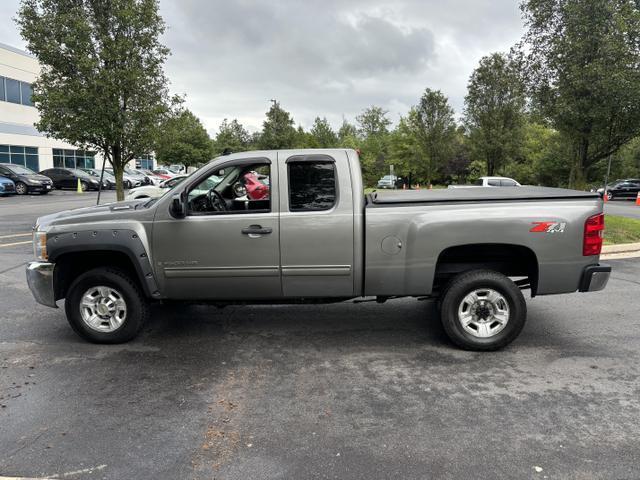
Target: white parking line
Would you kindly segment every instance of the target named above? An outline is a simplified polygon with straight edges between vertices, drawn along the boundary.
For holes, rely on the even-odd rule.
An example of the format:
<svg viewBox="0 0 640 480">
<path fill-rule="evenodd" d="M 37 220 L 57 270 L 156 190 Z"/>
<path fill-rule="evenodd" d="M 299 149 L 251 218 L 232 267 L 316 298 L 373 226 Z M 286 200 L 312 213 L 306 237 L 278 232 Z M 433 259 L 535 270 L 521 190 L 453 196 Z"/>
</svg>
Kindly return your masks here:
<svg viewBox="0 0 640 480">
<path fill-rule="evenodd" d="M 20 234 L 15 234 L 0 236 L 0 239 L 10 238 L 19 237 L 30 236 L 33 234 L 31 233 L 18 233 Z"/>
<path fill-rule="evenodd" d="M 51 476 L 43 477 L 30 477 L 0 476 L 0 480 L 54 480 L 56 479 L 72 477 L 84 474 L 92 473 L 103 469 L 107 467 L 106 463 L 95 467 L 66 472 L 61 474 L 55 474 Z"/>
<path fill-rule="evenodd" d="M 5 247 L 15 246 L 20 245 L 29 244 L 33 242 L 30 239 L 29 241 L 17 242 L 6 244 L 0 244 L 0 248 Z M 1 476 L 0 479 L 1 480 Z"/>
</svg>

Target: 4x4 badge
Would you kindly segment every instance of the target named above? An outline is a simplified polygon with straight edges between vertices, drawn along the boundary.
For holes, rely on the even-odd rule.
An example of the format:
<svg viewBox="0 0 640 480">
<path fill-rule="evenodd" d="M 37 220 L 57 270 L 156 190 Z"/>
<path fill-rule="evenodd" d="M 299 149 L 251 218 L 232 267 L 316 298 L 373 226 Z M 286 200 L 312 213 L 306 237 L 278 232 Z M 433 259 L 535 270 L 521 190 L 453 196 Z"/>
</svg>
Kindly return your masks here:
<svg viewBox="0 0 640 480">
<path fill-rule="evenodd" d="M 564 233 L 566 226 L 566 222 L 532 222 L 533 226 L 530 230 L 530 232 L 537 233 Z"/>
</svg>

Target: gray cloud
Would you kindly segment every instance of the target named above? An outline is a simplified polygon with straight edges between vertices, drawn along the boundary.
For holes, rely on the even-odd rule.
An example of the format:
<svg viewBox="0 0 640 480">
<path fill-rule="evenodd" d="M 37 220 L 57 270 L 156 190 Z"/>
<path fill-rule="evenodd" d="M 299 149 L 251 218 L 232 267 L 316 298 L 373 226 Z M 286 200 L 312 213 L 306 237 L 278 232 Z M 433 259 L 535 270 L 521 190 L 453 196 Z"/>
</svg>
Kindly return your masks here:
<svg viewBox="0 0 640 480">
<path fill-rule="evenodd" d="M 325 116 L 337 127 L 343 115 L 352 120 L 366 106 L 376 104 L 388 109 L 394 121 L 417 101 L 425 87 L 438 88 L 448 95 L 457 111 L 461 110 L 467 79 L 481 57 L 493 51 L 508 49 L 521 36 L 521 23 L 517 3 L 513 0 L 327 0 L 321 1 L 283 0 L 161 0 L 161 10 L 168 27 L 164 41 L 173 51 L 166 68 L 174 91 L 187 94 L 187 105 L 199 116 L 213 134 L 223 117 L 236 118 L 252 129 L 260 128 L 270 98 L 278 98 L 298 123 L 308 127 L 316 115 Z M 10 19 L 15 13 L 19 0 L 2 0 L 0 9 L 0 41 L 19 46 L 23 45 Z"/>
</svg>

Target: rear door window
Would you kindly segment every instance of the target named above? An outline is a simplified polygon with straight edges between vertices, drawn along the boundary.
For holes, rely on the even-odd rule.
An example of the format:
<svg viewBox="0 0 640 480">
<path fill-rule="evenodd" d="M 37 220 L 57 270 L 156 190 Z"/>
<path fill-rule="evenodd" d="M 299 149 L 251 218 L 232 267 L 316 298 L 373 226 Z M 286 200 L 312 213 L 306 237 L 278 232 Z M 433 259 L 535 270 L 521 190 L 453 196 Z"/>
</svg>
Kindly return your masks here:
<svg viewBox="0 0 640 480">
<path fill-rule="evenodd" d="M 288 166 L 289 190 L 289 210 L 293 212 L 329 210 L 335 206 L 337 198 L 335 164 L 330 161 L 289 161 Z"/>
</svg>

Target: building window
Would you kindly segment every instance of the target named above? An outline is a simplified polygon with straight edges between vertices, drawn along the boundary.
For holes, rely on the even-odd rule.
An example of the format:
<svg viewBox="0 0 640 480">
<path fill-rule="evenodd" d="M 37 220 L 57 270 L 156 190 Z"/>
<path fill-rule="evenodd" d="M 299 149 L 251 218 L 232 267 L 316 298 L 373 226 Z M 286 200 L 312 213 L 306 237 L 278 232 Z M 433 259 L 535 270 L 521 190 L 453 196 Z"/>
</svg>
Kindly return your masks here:
<svg viewBox="0 0 640 480">
<path fill-rule="evenodd" d="M 27 106 L 33 106 L 32 99 L 32 87 L 30 83 L 25 82 L 5 77 L 0 77 L 0 101 L 6 101 L 11 103 L 20 104 Z"/>
<path fill-rule="evenodd" d="M 136 160 L 136 168 L 149 170 L 153 170 L 154 168 L 154 160 L 153 156 L 149 155 L 144 155 L 137 159 Z"/>
<path fill-rule="evenodd" d="M 0 145 L 0 163 L 9 163 L 24 166 L 34 171 L 39 171 L 39 163 L 38 148 L 21 146 L 7 145 Z"/>
<path fill-rule="evenodd" d="M 53 149 L 53 166 L 56 168 L 95 168 L 95 153 L 81 150 L 71 150 Z"/>
<path fill-rule="evenodd" d="M 31 106 L 33 106 L 32 99 L 32 89 L 31 84 L 23 82 L 20 82 L 21 94 L 21 101 L 22 105 Z"/>
<path fill-rule="evenodd" d="M 20 82 L 17 80 L 7 78 L 5 79 L 6 97 L 6 101 L 12 103 L 21 104 L 20 93 Z"/>
</svg>

